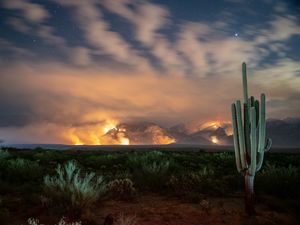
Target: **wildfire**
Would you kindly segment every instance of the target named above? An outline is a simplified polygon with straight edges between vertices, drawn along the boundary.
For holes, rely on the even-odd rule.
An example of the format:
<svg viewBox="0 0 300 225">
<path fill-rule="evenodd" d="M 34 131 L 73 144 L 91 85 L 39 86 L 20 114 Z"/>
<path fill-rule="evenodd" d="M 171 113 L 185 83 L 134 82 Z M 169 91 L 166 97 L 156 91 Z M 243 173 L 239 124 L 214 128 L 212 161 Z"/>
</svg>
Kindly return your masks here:
<svg viewBox="0 0 300 225">
<path fill-rule="evenodd" d="M 123 128 L 119 129 L 117 127 L 118 122 L 115 120 L 108 120 L 104 122 L 106 123 L 100 123 L 96 125 L 89 125 L 82 127 L 74 127 L 69 129 L 66 134 L 66 138 L 74 145 L 100 145 L 104 144 L 109 145 L 109 144 L 118 145 L 118 144 L 123 145 L 128 145 L 130 144 L 130 140 L 126 137 L 125 136 L 126 129 Z M 105 135 L 112 130 L 117 134 L 113 137 L 109 135 Z"/>
<path fill-rule="evenodd" d="M 127 138 L 121 138 L 120 140 L 120 144 L 123 145 L 129 145 L 130 143 L 129 139 Z"/>
<path fill-rule="evenodd" d="M 79 137 L 74 134 L 70 134 L 70 137 L 72 144 L 77 145 L 82 145 L 84 144 L 80 141 Z"/>
<path fill-rule="evenodd" d="M 219 144 L 217 143 L 219 142 L 216 136 L 212 136 L 211 138 L 211 142 L 215 144 Z"/>
<path fill-rule="evenodd" d="M 112 129 L 116 129 L 117 122 L 113 120 L 109 120 L 109 122 L 108 120 L 103 128 L 103 130 L 104 134 L 105 134 Z"/>
</svg>

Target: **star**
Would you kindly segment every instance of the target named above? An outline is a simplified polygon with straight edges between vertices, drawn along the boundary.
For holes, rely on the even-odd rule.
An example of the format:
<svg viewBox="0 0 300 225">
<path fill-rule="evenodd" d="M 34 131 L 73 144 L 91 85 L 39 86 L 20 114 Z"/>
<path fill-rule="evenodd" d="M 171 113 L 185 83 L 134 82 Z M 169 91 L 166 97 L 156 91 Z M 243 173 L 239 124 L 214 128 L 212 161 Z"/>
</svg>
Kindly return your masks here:
<svg viewBox="0 0 300 225">
<path fill-rule="evenodd" d="M 234 36 L 237 37 L 240 35 L 237 33 L 235 33 Z"/>
</svg>

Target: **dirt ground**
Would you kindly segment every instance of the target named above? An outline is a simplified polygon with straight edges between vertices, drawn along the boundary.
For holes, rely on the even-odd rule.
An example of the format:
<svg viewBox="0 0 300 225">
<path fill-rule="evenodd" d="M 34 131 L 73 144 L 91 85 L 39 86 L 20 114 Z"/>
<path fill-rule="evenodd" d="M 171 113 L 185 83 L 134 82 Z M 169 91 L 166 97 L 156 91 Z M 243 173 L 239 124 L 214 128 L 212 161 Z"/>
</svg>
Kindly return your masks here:
<svg viewBox="0 0 300 225">
<path fill-rule="evenodd" d="M 132 201 L 124 201 L 110 200 L 99 203 L 92 209 L 83 213 L 82 217 L 83 221 L 82 225 L 89 224 L 94 224 L 102 225 L 107 217 L 117 218 L 122 214 L 127 217 L 135 217 L 136 225 L 224 225 L 278 225 L 294 225 L 298 224 L 297 215 L 287 211 L 283 212 L 277 211 L 273 211 L 265 205 L 261 204 L 256 204 L 257 216 L 250 218 L 244 213 L 243 197 L 229 198 L 209 198 L 205 200 L 201 200 L 197 203 L 192 203 L 184 202 L 179 199 L 148 194 L 140 197 Z M 26 224 L 26 218 L 30 215 L 39 219 L 42 224 L 49 225 L 56 224 L 59 220 L 58 215 L 53 216 L 50 209 L 27 209 L 29 210 L 19 212 L 17 217 L 9 224 L 14 225 Z"/>
</svg>

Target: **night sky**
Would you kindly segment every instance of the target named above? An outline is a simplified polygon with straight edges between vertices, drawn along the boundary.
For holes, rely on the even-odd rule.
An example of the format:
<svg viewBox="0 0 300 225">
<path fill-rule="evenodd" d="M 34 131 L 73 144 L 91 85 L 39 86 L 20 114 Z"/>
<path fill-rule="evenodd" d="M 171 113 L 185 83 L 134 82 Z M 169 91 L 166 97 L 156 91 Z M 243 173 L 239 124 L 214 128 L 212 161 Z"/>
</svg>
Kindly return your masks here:
<svg viewBox="0 0 300 225">
<path fill-rule="evenodd" d="M 246 61 L 248 68 L 249 92 L 257 97 L 262 92 L 266 92 L 268 118 L 300 117 L 300 5 L 299 1 L 253 0 L 186 0 L 153 1 L 131 0 L 53 0 L 48 1 L 18 0 L 0 0 L 0 139 L 6 143 L 72 143 L 70 137 L 83 135 L 100 136 L 106 128 L 122 122 L 151 121 L 166 126 L 193 121 L 230 121 L 230 104 L 242 96 L 241 77 L 241 62 Z"/>
</svg>

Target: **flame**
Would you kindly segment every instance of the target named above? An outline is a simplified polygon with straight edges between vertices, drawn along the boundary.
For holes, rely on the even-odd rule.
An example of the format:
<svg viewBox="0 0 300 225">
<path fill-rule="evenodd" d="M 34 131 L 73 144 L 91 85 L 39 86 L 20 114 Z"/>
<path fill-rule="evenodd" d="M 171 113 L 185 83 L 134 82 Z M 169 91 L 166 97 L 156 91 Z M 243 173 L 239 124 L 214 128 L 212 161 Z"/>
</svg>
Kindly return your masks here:
<svg viewBox="0 0 300 225">
<path fill-rule="evenodd" d="M 130 140 L 127 138 L 120 138 L 120 144 L 123 145 L 129 145 L 130 144 Z"/>
<path fill-rule="evenodd" d="M 175 143 L 176 141 L 176 139 L 165 134 L 161 128 L 156 125 L 154 125 L 147 128 L 146 132 L 149 133 L 151 133 L 153 135 L 152 139 L 152 143 L 155 144 L 168 144 Z"/>
<path fill-rule="evenodd" d="M 215 144 L 218 144 L 219 141 L 216 136 L 212 136 L 211 138 L 211 142 Z"/>
<path fill-rule="evenodd" d="M 81 142 L 80 138 L 76 135 L 71 133 L 70 136 L 71 141 L 73 145 L 82 145 L 85 143 Z"/>
<path fill-rule="evenodd" d="M 217 129 L 219 127 L 221 127 L 221 122 L 219 121 L 212 121 L 204 124 L 208 127 L 209 127 Z"/>
<path fill-rule="evenodd" d="M 117 122 L 118 121 L 112 120 L 108 120 L 103 128 L 103 130 L 104 134 L 105 134 L 111 130 L 114 129 L 118 129 L 116 128 Z"/>
<path fill-rule="evenodd" d="M 108 144 L 106 145 L 112 144 L 129 145 L 131 141 L 127 138 L 125 136 L 126 129 L 123 128 L 119 129 L 117 127 L 118 121 L 110 119 L 96 125 L 88 125 L 81 127 L 73 127 L 68 130 L 65 135 L 67 140 L 72 144 L 75 145 L 97 145 Z M 115 136 L 106 135 L 104 135 L 111 130 L 116 131 Z"/>
</svg>

